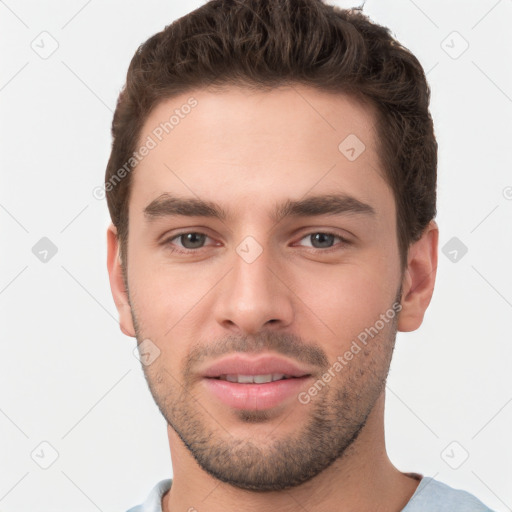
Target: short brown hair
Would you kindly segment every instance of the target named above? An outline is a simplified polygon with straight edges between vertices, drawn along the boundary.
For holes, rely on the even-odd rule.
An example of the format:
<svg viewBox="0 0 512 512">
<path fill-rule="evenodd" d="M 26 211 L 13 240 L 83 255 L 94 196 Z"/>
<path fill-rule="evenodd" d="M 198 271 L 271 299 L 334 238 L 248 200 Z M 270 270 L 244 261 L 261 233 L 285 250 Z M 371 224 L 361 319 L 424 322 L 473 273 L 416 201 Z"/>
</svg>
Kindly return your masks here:
<svg viewBox="0 0 512 512">
<path fill-rule="evenodd" d="M 112 124 L 112 148 L 106 171 L 106 197 L 113 224 L 117 227 L 122 261 L 126 264 L 128 229 L 128 205 L 130 194 L 131 175 L 126 166 L 136 149 L 143 125 L 152 109 L 163 100 L 199 87 L 239 85 L 265 89 L 288 84 L 303 84 L 330 91 L 350 94 L 374 106 L 377 114 L 376 124 L 380 157 L 387 180 L 394 194 L 397 212 L 397 232 L 402 268 L 405 264 L 409 244 L 418 239 L 429 222 L 436 214 L 437 145 L 429 110 L 430 90 L 422 67 L 416 57 L 393 38 L 389 30 L 371 21 L 360 8 L 348 10 L 326 4 L 321 0 L 210 0 L 199 8 L 169 25 L 140 45 L 130 63 L 126 83 L 119 96 Z M 123 178 L 115 180 L 123 167 Z"/>
</svg>

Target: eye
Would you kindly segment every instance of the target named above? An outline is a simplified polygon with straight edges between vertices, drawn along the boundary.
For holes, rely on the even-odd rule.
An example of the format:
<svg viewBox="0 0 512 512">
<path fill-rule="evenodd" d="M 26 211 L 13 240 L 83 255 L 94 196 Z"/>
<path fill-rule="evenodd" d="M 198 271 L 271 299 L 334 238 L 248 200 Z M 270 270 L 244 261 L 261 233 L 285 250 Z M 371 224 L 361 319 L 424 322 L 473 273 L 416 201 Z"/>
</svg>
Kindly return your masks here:
<svg viewBox="0 0 512 512">
<path fill-rule="evenodd" d="M 163 245 L 170 246 L 171 250 L 177 252 L 183 252 L 192 251 L 195 249 L 199 249 L 203 247 L 206 239 L 210 238 L 206 234 L 198 232 L 182 232 L 184 233 L 177 234 L 167 239 Z M 186 249 L 184 250 L 180 250 L 175 248 L 176 246 L 179 248 Z"/>
<path fill-rule="evenodd" d="M 337 239 L 341 241 L 341 246 L 350 243 L 346 239 L 338 235 L 332 233 L 324 232 L 314 232 L 305 236 L 300 240 L 309 240 L 311 245 L 308 246 L 317 249 L 327 249 L 336 248 L 333 245 Z"/>
</svg>

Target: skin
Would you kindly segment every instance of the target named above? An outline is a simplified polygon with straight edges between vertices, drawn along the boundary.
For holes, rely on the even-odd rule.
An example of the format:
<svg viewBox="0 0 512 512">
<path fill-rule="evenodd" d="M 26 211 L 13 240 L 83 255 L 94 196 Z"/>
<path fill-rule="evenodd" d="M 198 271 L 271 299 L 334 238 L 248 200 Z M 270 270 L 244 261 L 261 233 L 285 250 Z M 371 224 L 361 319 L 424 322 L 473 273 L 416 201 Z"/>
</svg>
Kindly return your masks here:
<svg viewBox="0 0 512 512">
<path fill-rule="evenodd" d="M 140 341 L 150 338 L 161 354 L 143 369 L 153 397 L 167 421 L 173 471 L 173 485 L 162 501 L 163 511 L 187 510 L 236 511 L 242 502 L 246 511 L 284 510 L 399 511 L 407 504 L 419 482 L 396 469 L 387 456 L 384 435 L 385 385 L 397 332 L 417 330 L 432 296 L 437 266 L 438 227 L 432 220 L 419 240 L 410 246 L 405 270 L 400 268 L 394 196 L 385 179 L 376 146 L 374 110 L 348 96 L 296 85 L 258 92 L 233 86 L 223 91 L 199 89 L 161 102 L 150 114 L 139 137 L 141 142 L 193 95 L 199 104 L 140 162 L 134 172 L 129 207 L 129 233 L 125 284 L 115 226 L 110 225 L 107 232 L 109 278 L 123 333 Z M 211 395 L 201 381 L 200 371 L 224 354 L 272 352 L 309 366 L 313 375 L 303 386 L 306 392 L 366 328 L 374 325 L 394 304 L 401 291 L 401 311 L 379 331 L 307 405 L 294 397 L 273 408 L 258 412 L 231 409 Z M 276 203 L 332 193 L 348 195 L 372 207 L 374 214 L 352 212 L 271 219 Z M 223 220 L 201 216 L 170 216 L 148 219 L 143 210 L 164 193 L 218 203 L 228 214 Z M 355 134 L 367 148 L 352 162 L 337 147 L 350 134 Z M 235 251 L 246 236 L 252 236 L 263 252 L 249 264 Z M 208 235 L 200 239 L 176 236 L 186 232 Z"/>
</svg>

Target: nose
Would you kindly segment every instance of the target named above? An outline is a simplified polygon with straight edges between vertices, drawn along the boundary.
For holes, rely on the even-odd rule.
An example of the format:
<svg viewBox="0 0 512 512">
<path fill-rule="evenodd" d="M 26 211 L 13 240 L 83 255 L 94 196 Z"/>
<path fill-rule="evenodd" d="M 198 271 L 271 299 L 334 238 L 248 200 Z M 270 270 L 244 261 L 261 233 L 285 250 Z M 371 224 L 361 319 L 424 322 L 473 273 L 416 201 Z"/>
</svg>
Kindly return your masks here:
<svg viewBox="0 0 512 512">
<path fill-rule="evenodd" d="M 230 261 L 232 265 L 231 270 L 221 282 L 217 292 L 215 303 L 215 317 L 217 321 L 223 328 L 239 334 L 254 334 L 266 329 L 280 329 L 290 325 L 293 320 L 293 293 L 288 286 L 282 272 L 279 271 L 280 263 L 273 258 L 270 250 L 264 249 L 254 261 L 235 251 Z"/>
</svg>

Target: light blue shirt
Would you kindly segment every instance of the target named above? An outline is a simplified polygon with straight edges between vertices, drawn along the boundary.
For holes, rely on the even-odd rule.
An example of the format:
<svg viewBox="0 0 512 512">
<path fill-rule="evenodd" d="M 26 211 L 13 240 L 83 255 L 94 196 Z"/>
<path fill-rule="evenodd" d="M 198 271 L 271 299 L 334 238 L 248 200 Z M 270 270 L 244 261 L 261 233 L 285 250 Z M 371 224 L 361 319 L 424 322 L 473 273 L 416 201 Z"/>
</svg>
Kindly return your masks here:
<svg viewBox="0 0 512 512">
<path fill-rule="evenodd" d="M 455 489 L 430 477 L 423 477 L 420 482 L 415 492 L 405 507 L 401 512 L 494 512 L 475 497 L 466 491 Z M 162 496 L 170 489 L 172 482 L 171 478 L 159 482 L 151 491 L 144 503 L 128 510 L 127 512 L 162 512 L 161 504 Z"/>
</svg>

